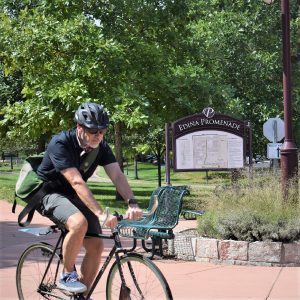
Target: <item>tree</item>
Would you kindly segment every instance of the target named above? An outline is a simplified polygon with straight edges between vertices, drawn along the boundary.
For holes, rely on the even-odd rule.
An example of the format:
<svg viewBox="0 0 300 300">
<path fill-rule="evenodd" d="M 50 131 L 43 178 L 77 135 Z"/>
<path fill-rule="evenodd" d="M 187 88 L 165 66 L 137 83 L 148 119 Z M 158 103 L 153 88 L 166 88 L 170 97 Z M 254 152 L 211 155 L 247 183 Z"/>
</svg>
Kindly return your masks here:
<svg viewBox="0 0 300 300">
<path fill-rule="evenodd" d="M 89 16 L 85 15 L 79 2 L 72 4 L 65 1 L 40 1 L 38 5 L 33 7 L 24 6 L 17 14 L 12 15 L 4 7 L 1 17 L 1 58 L 4 62 L 5 77 L 18 70 L 22 70 L 23 87 L 22 92 L 25 101 L 12 102 L 8 100 L 8 105 L 3 108 L 4 119 L 2 121 L 2 125 L 13 123 L 9 128 L 11 134 L 17 137 L 23 134 L 34 137 L 55 132 L 71 125 L 74 111 L 80 103 L 89 101 L 100 102 L 104 101 L 107 107 L 111 109 L 115 103 L 110 91 L 115 89 L 118 76 L 123 73 L 117 71 L 122 61 L 122 49 L 114 40 L 104 38 L 101 30 Z"/>
<path fill-rule="evenodd" d="M 193 32 L 191 41 L 192 49 L 198 53 L 193 56 L 193 60 L 188 66 L 196 71 L 195 66 L 206 75 L 207 90 L 209 94 L 205 103 L 220 111 L 251 122 L 254 128 L 254 151 L 261 153 L 265 151 L 265 141 L 262 134 L 262 124 L 270 117 L 283 116 L 282 82 L 281 75 L 282 71 L 281 54 L 281 36 L 280 9 L 279 5 L 267 6 L 259 1 L 227 1 L 195 1 L 192 10 L 194 14 L 194 20 L 190 25 Z M 296 7 L 296 1 L 293 1 L 292 11 L 294 16 L 299 16 L 299 3 Z"/>
<path fill-rule="evenodd" d="M 130 128 L 138 127 L 147 121 L 147 107 L 151 100 L 160 101 L 154 97 L 148 98 L 152 93 L 158 94 L 158 88 L 154 88 L 161 78 L 156 76 L 166 69 L 164 64 L 160 65 L 168 56 L 165 51 L 161 51 L 156 36 L 164 20 L 165 14 L 160 14 L 166 8 L 153 5 L 149 2 L 144 5 L 136 1 L 132 1 L 130 6 L 123 12 L 124 2 L 77 1 L 73 3 L 61 0 L 50 1 L 45 0 L 37 2 L 25 1 L 3 1 L 0 27 L 2 34 L 0 39 L 1 45 L 1 58 L 4 63 L 4 72 L 6 77 L 16 70 L 22 70 L 24 85 L 21 92 L 24 100 L 13 103 L 9 102 L 2 110 L 3 118 L 1 126 L 7 126 L 11 136 L 15 138 L 23 135 L 33 137 L 42 135 L 50 137 L 52 133 L 70 126 L 74 111 L 81 102 L 89 101 L 104 102 L 111 112 L 114 123 L 123 122 Z M 145 40 L 139 38 L 138 31 L 128 32 L 122 40 L 117 32 L 113 34 L 108 29 L 113 22 L 123 15 L 123 21 L 130 20 L 132 12 L 137 20 L 141 15 L 134 12 L 133 8 L 138 8 L 137 4 L 141 6 L 142 16 L 146 17 L 145 35 L 150 36 Z M 158 25 L 150 18 L 157 14 L 161 21 Z M 147 16 L 146 7 L 151 8 L 152 16 Z M 143 19 L 136 25 L 137 29 L 142 26 Z M 151 41 L 152 30 L 155 34 Z M 145 90 L 143 86 L 152 86 Z"/>
<path fill-rule="evenodd" d="M 135 0 L 91 0 L 87 1 L 45 0 L 2 0 L 0 4 L 0 59 L 4 79 L 20 73 L 20 87 L 9 85 L 15 91 L 19 90 L 20 97 L 12 99 L 0 83 L 1 101 L 4 105 L 1 109 L 0 128 L 8 137 L 34 139 L 43 136 L 47 141 L 53 132 L 72 126 L 73 112 L 81 102 L 90 101 L 105 103 L 111 113 L 113 124 L 122 124 L 133 132 L 148 123 L 155 124 L 154 128 L 163 128 L 165 122 L 171 122 L 181 117 L 201 111 L 206 106 L 212 106 L 217 110 L 252 122 L 254 129 L 255 150 L 261 152 L 265 150 L 261 124 L 269 117 L 276 115 L 282 116 L 281 45 L 279 5 L 266 6 L 259 1 L 230 0 L 208 1 L 184 0 L 139 1 Z M 293 0 L 291 4 L 292 46 L 292 67 L 294 78 L 299 75 L 299 1 Z M 293 92 L 295 123 L 299 114 L 299 81 L 293 80 Z"/>
</svg>

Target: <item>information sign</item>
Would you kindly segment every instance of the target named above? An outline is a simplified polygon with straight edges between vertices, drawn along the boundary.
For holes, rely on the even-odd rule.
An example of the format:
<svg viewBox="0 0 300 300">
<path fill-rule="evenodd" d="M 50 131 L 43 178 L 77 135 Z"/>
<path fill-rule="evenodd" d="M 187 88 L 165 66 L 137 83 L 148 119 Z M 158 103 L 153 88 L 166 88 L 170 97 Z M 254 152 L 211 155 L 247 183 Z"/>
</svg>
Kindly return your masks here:
<svg viewBox="0 0 300 300">
<path fill-rule="evenodd" d="M 230 116 L 215 112 L 211 107 L 203 109 L 202 113 L 196 114 L 182 118 L 172 123 L 172 126 L 174 171 L 222 170 L 243 168 L 246 154 L 246 135 L 250 134 L 247 129 L 246 123 Z"/>
<path fill-rule="evenodd" d="M 181 137 L 176 140 L 176 170 L 201 169 L 221 169 L 242 168 L 244 163 L 244 150 L 243 138 L 227 132 L 214 130 L 202 130 L 204 131 L 199 131 L 188 134 Z"/>
<path fill-rule="evenodd" d="M 280 159 L 280 150 L 282 146 L 282 143 L 268 143 L 267 148 L 267 158 L 270 159 Z"/>
</svg>

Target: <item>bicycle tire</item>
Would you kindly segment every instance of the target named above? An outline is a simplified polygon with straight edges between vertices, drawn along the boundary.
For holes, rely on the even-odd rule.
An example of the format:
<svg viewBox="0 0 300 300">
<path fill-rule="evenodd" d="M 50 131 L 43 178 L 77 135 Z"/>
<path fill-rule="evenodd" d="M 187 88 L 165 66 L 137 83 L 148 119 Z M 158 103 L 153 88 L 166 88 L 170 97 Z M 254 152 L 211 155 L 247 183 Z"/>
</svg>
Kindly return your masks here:
<svg viewBox="0 0 300 300">
<path fill-rule="evenodd" d="M 172 294 L 166 279 L 157 266 L 149 259 L 139 254 L 131 253 L 120 257 L 120 265 L 122 269 L 127 287 L 130 291 L 130 296 L 126 295 L 125 299 L 129 299 L 133 300 L 137 299 L 154 300 L 173 300 Z M 121 278 L 117 261 L 115 261 L 110 270 L 108 275 L 106 287 L 106 299 L 110 300 L 123 299 L 120 295 L 122 285 Z M 135 284 L 128 265 L 131 264 L 136 280 Z M 136 282 L 138 286 L 141 292 L 137 289 Z"/>
<path fill-rule="evenodd" d="M 43 243 L 37 243 L 29 246 L 22 254 L 18 262 L 16 273 L 16 280 L 17 292 L 20 300 L 51 299 L 71 299 L 60 291 L 56 286 L 56 279 L 59 272 L 59 267 L 62 266 L 61 259 L 56 252 L 54 256 L 46 276 L 42 284 L 41 283 L 42 279 L 47 267 L 50 258 L 54 250 L 54 249 L 51 245 Z M 41 292 L 37 292 L 40 286 Z"/>
</svg>

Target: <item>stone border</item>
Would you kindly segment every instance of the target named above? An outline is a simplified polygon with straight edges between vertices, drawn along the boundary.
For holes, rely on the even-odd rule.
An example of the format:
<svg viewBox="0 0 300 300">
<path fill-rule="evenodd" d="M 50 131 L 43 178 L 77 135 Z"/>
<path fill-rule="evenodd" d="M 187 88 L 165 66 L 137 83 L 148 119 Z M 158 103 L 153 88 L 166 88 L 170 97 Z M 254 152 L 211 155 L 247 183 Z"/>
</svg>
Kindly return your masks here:
<svg viewBox="0 0 300 300">
<path fill-rule="evenodd" d="M 168 250 L 169 254 L 175 255 L 178 259 L 196 261 L 241 265 L 277 266 L 300 266 L 300 243 L 264 242 L 251 242 L 227 240 L 223 240 L 204 238 L 197 235 L 196 231 L 187 231 L 185 232 L 175 233 L 175 239 L 168 241 Z"/>
</svg>

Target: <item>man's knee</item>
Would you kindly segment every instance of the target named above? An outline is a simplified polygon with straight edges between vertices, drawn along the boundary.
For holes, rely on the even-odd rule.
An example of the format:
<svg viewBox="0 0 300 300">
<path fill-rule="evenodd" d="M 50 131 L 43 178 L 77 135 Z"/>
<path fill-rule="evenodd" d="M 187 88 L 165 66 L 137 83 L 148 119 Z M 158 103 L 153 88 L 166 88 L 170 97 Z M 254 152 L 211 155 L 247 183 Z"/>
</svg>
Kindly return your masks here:
<svg viewBox="0 0 300 300">
<path fill-rule="evenodd" d="M 87 232 L 88 224 L 88 223 L 84 215 L 80 212 L 79 212 L 70 216 L 67 221 L 65 225 L 66 229 L 70 232 L 73 232 L 85 234 Z"/>
</svg>

